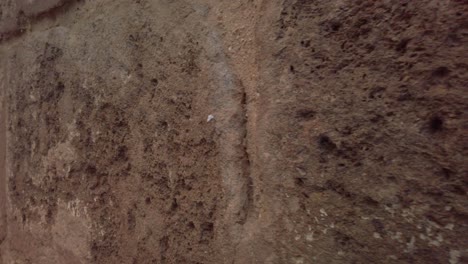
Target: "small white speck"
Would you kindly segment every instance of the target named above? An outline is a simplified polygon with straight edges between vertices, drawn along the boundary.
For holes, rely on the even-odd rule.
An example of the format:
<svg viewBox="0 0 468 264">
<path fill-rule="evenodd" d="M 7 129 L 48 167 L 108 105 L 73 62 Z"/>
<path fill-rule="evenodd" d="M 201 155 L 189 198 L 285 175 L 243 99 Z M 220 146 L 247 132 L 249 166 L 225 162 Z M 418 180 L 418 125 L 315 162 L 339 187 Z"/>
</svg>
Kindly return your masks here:
<svg viewBox="0 0 468 264">
<path fill-rule="evenodd" d="M 320 210 L 321 215 L 324 216 L 328 216 L 328 215 L 324 209 L 322 207 Z"/>
<path fill-rule="evenodd" d="M 312 231 L 310 234 L 309 232 L 306 236 L 306 240 L 310 242 L 314 240 L 314 234 Z"/>
<path fill-rule="evenodd" d="M 373 236 L 375 239 L 381 239 L 381 235 L 379 233 L 375 232 L 374 231 Z"/>
<path fill-rule="evenodd" d="M 208 114 L 207 121 L 208 122 L 209 122 L 214 119 L 214 115 L 210 114 L 209 116 Z"/>
</svg>

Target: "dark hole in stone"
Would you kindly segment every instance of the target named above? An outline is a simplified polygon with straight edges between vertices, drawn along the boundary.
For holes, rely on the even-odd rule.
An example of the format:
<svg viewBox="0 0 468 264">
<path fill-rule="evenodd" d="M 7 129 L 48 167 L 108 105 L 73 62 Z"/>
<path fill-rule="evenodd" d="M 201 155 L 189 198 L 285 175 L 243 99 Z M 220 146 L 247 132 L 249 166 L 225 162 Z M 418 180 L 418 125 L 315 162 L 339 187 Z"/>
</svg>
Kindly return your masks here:
<svg viewBox="0 0 468 264">
<path fill-rule="evenodd" d="M 332 150 L 336 148 L 336 145 L 328 136 L 324 135 L 320 135 L 318 141 L 320 149 L 321 148 L 327 150 Z"/>
<path fill-rule="evenodd" d="M 127 154 L 128 148 L 125 146 L 121 146 L 118 148 L 117 155 L 117 160 L 128 160 L 128 158 Z"/>
<path fill-rule="evenodd" d="M 297 111 L 296 115 L 298 118 L 309 119 L 314 117 L 316 113 L 315 111 L 308 109 L 305 109 Z"/>
<path fill-rule="evenodd" d="M 352 238 L 349 236 L 345 234 L 338 231 L 335 234 L 335 241 L 336 241 L 342 246 L 346 246 L 351 242 Z"/>
<path fill-rule="evenodd" d="M 194 229 L 195 227 L 194 223 L 192 221 L 188 223 L 188 227 L 191 229 Z"/>
<path fill-rule="evenodd" d="M 295 178 L 295 181 L 296 185 L 300 186 L 304 186 L 305 182 L 305 179 L 303 178 L 297 177 L 299 178 Z"/>
<path fill-rule="evenodd" d="M 178 207 L 178 204 L 176 199 L 174 198 L 171 205 L 171 211 L 175 211 Z"/>
<path fill-rule="evenodd" d="M 310 45 L 311 41 L 309 40 L 304 40 L 300 42 L 302 44 L 300 45 L 307 48 L 308 47 L 310 47 Z"/>
<path fill-rule="evenodd" d="M 153 86 L 157 86 L 158 84 L 158 80 L 154 78 L 150 80 L 152 81 L 151 82 Z"/>
<path fill-rule="evenodd" d="M 367 205 L 370 206 L 374 207 L 378 207 L 379 205 L 379 203 L 377 201 L 372 198 L 368 196 L 367 196 L 363 198 L 362 202 Z"/>
<path fill-rule="evenodd" d="M 47 211 L 46 216 L 47 222 L 49 222 L 49 223 L 53 221 L 53 213 L 52 209 L 49 208 Z"/>
<path fill-rule="evenodd" d="M 447 180 L 451 178 L 453 174 L 453 171 L 447 168 L 442 168 L 442 175 L 443 175 L 446 180 L 447 178 Z"/>
<path fill-rule="evenodd" d="M 437 68 L 432 72 L 432 76 L 434 77 L 441 78 L 447 76 L 450 72 L 450 70 L 446 67 L 442 66 Z"/>
<path fill-rule="evenodd" d="M 399 52 L 405 53 L 407 48 L 407 46 L 411 39 L 407 38 L 405 38 L 401 40 L 397 45 L 395 49 L 398 53 Z"/>
<path fill-rule="evenodd" d="M 393 182 L 397 182 L 397 178 L 394 176 L 388 176 L 387 179 L 388 181 Z"/>
<path fill-rule="evenodd" d="M 213 223 L 209 222 L 205 222 L 201 224 L 201 228 L 203 231 L 212 232 L 214 228 L 214 227 Z"/>
<path fill-rule="evenodd" d="M 60 93 L 61 92 L 65 89 L 65 85 L 61 82 L 58 82 L 57 89 Z"/>
<path fill-rule="evenodd" d="M 148 196 L 145 200 L 146 205 L 147 204 L 151 204 L 151 198 L 149 197 Z"/>
<path fill-rule="evenodd" d="M 330 24 L 330 26 L 331 30 L 336 32 L 337 31 L 341 28 L 341 23 L 336 21 L 332 21 Z"/>
<path fill-rule="evenodd" d="M 370 119 L 370 120 L 372 123 L 376 123 L 380 121 L 381 119 L 382 121 L 383 116 L 382 116 L 378 114 L 377 114 Z"/>
<path fill-rule="evenodd" d="M 290 65 L 290 72 L 294 74 L 295 73 L 295 69 L 293 65 Z"/>
<path fill-rule="evenodd" d="M 161 128 L 166 129 L 168 128 L 168 123 L 165 121 L 164 121 L 160 122 L 160 124 Z"/>
<path fill-rule="evenodd" d="M 443 128 L 444 123 L 442 118 L 438 116 L 433 116 L 429 121 L 429 130 L 432 134 L 433 133 L 439 132 L 444 129 Z"/>
<path fill-rule="evenodd" d="M 88 165 L 85 171 L 87 174 L 91 174 L 92 175 L 96 173 L 97 171 L 96 167 L 93 165 Z"/>
</svg>

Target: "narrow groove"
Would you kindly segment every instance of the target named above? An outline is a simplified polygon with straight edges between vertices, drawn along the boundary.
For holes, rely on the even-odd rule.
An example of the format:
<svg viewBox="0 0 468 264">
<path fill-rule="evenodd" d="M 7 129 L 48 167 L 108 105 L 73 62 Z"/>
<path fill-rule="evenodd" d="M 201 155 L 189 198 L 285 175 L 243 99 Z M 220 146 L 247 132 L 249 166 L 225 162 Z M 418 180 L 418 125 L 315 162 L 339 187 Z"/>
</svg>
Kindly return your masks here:
<svg viewBox="0 0 468 264">
<path fill-rule="evenodd" d="M 248 131 L 247 100 L 247 95 L 244 86 L 242 97 L 241 106 L 243 118 L 243 134 L 244 132 L 243 139 L 243 155 L 244 163 L 242 171 L 245 185 L 244 187 L 246 198 L 247 198 L 245 202 L 242 207 L 243 213 L 242 212 L 243 218 L 240 223 L 244 224 L 247 220 L 251 212 L 254 207 L 253 202 L 253 181 L 251 175 L 251 159 L 248 148 Z"/>
</svg>

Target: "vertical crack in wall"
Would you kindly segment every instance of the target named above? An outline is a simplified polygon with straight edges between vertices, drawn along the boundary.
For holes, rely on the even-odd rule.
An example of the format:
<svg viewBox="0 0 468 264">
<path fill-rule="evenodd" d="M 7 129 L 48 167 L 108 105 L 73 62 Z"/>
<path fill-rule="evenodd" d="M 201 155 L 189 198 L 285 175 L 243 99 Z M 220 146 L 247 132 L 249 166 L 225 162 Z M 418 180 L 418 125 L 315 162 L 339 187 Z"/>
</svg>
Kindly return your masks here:
<svg viewBox="0 0 468 264">
<path fill-rule="evenodd" d="M 246 201 L 244 202 L 243 209 L 244 218 L 242 219 L 241 223 L 244 224 L 249 216 L 250 213 L 253 208 L 253 180 L 251 174 L 251 164 L 252 164 L 249 152 L 248 146 L 249 142 L 248 138 L 249 138 L 248 124 L 247 103 L 247 94 L 246 89 L 244 85 L 242 85 L 243 92 L 241 106 L 242 107 L 243 125 L 242 127 L 244 135 L 243 144 L 243 149 L 244 161 L 245 163 L 243 167 L 243 176 L 245 180 L 245 185 Z"/>
<path fill-rule="evenodd" d="M 211 74 L 216 73 L 215 85 L 218 86 L 215 93 L 213 105 L 217 112 L 221 110 L 221 119 L 216 119 L 217 130 L 224 133 L 235 132 L 237 140 L 230 140 L 228 136 L 220 137 L 220 149 L 229 148 L 236 149 L 237 153 L 227 153 L 237 159 L 237 183 L 223 177 L 226 193 L 224 215 L 219 224 L 222 230 L 219 241 L 224 259 L 233 259 L 233 263 L 247 263 L 258 257 L 258 251 L 253 249 L 253 245 L 258 246 L 260 237 L 258 225 L 259 210 L 261 206 L 260 188 L 257 168 L 258 164 L 257 147 L 257 112 L 258 96 L 256 92 L 258 80 L 256 37 L 255 32 L 257 25 L 259 4 L 251 1 L 240 1 L 236 2 L 225 2 L 213 4 L 211 14 L 211 24 L 206 26 L 210 31 L 206 45 L 206 50 L 210 62 L 204 65 L 209 65 Z M 223 161 L 231 162 L 229 157 L 225 157 L 220 153 L 220 168 L 225 172 L 229 169 Z M 225 72 L 218 70 L 224 67 Z M 228 105 L 233 105 L 233 109 Z"/>
<path fill-rule="evenodd" d="M 208 35 L 206 47 L 208 57 L 212 66 L 209 70 L 213 75 L 213 98 L 211 103 L 213 107 L 215 116 L 216 130 L 219 138 L 220 150 L 220 163 L 222 167 L 222 175 L 226 193 L 226 199 L 227 205 L 225 219 L 226 223 L 243 225 L 246 222 L 250 209 L 253 205 L 252 192 L 252 180 L 250 176 L 250 160 L 247 149 L 247 128 L 246 105 L 246 95 L 244 87 L 239 79 L 233 73 L 227 57 L 224 52 L 221 39 L 217 30 L 212 30 Z"/>
</svg>

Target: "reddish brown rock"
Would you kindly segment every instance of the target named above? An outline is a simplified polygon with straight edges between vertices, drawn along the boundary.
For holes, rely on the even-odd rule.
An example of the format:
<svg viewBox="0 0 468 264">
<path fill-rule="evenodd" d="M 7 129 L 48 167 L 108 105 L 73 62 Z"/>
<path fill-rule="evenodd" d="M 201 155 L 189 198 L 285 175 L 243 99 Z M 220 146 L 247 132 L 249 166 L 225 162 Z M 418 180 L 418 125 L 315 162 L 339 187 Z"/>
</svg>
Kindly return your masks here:
<svg viewBox="0 0 468 264">
<path fill-rule="evenodd" d="M 312 1 L 290 0 L 195 1 L 107 0 L 97 1 L 5 1 L 0 4 L 0 97 L 1 101 L 0 154 L 0 263 L 419 263 L 464 263 L 468 261 L 467 216 L 467 179 L 466 100 L 467 8 L 462 1 Z"/>
</svg>

